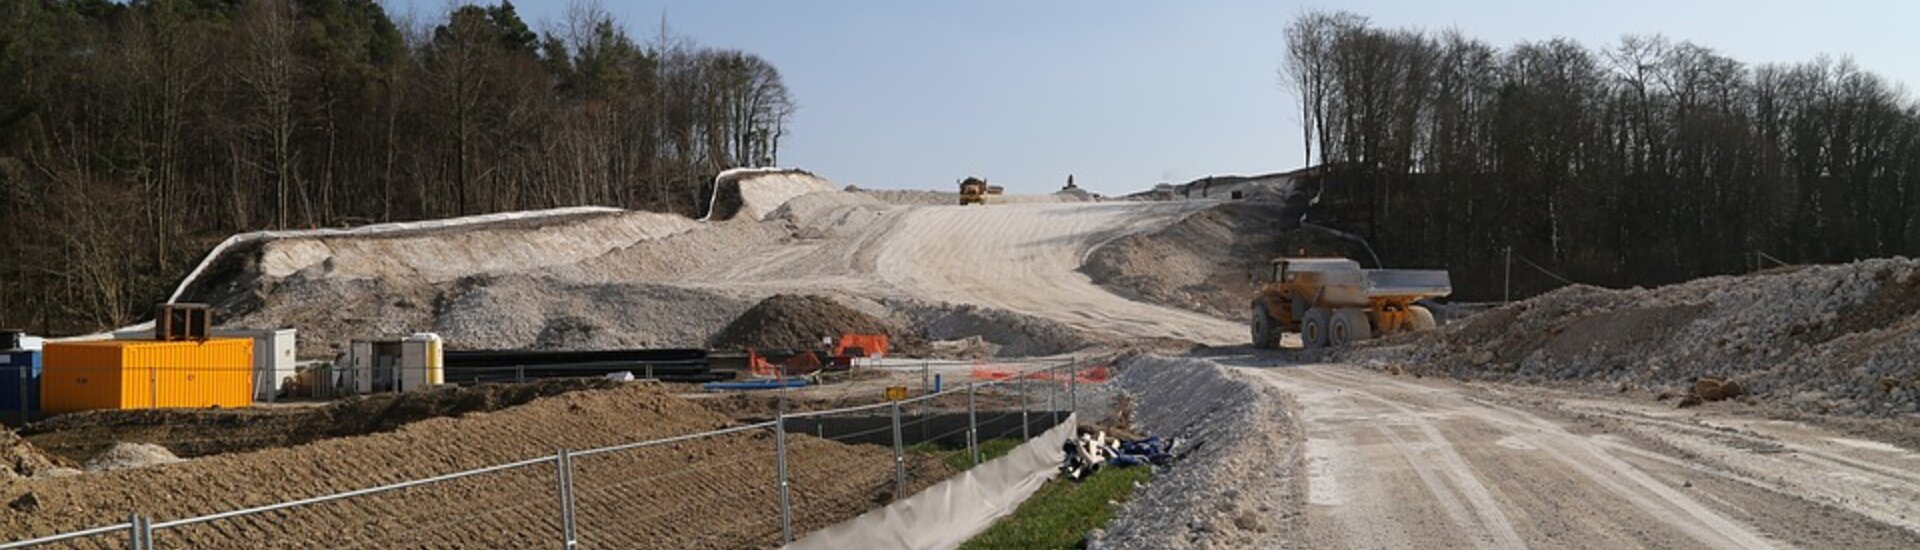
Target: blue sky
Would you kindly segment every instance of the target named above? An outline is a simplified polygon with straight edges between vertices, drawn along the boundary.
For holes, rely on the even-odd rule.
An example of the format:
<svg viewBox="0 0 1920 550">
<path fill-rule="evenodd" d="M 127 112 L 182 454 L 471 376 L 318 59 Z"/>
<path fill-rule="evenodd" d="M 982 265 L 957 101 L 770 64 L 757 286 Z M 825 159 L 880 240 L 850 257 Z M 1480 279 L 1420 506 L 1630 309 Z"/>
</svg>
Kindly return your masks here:
<svg viewBox="0 0 1920 550">
<path fill-rule="evenodd" d="M 1910 28 L 1920 17 L 1920 2 L 1705 1 L 1693 0 L 1584 2 L 1363 0 L 1310 2 L 1196 1 L 989 0 L 932 2 L 723 0 L 603 1 L 604 6 L 641 38 L 653 35 L 663 15 L 675 33 L 709 46 L 743 49 L 765 57 L 779 68 L 800 106 L 781 151 L 781 164 L 810 170 L 843 184 L 888 188 L 947 188 L 964 175 L 978 175 L 1022 193 L 1052 191 L 1073 173 L 1078 184 L 1098 192 L 1119 193 L 1216 174 L 1253 173 L 1294 169 L 1303 159 L 1293 99 L 1276 76 L 1284 53 L 1280 32 L 1294 17 L 1310 9 L 1343 9 L 1369 17 L 1379 26 L 1461 30 L 1498 46 L 1564 36 L 1596 47 L 1628 34 L 1660 34 L 1701 43 L 1748 63 L 1804 61 L 1822 53 L 1852 55 L 1861 66 L 1899 82 L 1920 83 L 1920 35 Z M 523 0 L 515 3 L 529 23 L 561 23 L 569 0 Z M 416 11 L 425 20 L 437 19 L 447 7 L 443 0 L 387 0 L 392 12 Z"/>
</svg>

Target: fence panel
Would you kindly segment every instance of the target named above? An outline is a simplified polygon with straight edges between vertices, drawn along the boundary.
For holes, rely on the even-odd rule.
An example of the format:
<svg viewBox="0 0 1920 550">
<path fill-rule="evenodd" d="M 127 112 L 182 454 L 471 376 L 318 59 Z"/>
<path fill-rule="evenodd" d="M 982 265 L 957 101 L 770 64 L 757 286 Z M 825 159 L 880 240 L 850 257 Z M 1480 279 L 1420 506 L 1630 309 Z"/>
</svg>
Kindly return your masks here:
<svg viewBox="0 0 1920 550">
<path fill-rule="evenodd" d="M 780 545 L 780 516 L 777 502 L 776 449 L 775 434 L 769 425 L 755 425 L 748 429 L 637 447 L 575 452 L 571 465 L 576 527 L 582 548 L 768 547 Z"/>
</svg>

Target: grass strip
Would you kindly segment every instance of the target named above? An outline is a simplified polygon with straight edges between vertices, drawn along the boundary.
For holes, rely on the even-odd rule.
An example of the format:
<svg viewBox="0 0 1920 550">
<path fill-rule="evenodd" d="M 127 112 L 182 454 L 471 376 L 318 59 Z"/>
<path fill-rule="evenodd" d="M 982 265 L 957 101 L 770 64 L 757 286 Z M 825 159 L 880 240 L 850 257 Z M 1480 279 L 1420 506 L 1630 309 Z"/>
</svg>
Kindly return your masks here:
<svg viewBox="0 0 1920 550">
<path fill-rule="evenodd" d="M 1076 482 L 1058 476 L 1047 483 L 1016 510 L 961 546 L 962 550 L 1041 549 L 1069 549 L 1083 547 L 1086 532 L 1106 524 L 1115 511 L 1109 503 L 1124 501 L 1136 483 L 1146 483 L 1152 476 L 1151 468 L 1135 467 L 1131 468 L 1104 468 L 1089 478 Z"/>
</svg>

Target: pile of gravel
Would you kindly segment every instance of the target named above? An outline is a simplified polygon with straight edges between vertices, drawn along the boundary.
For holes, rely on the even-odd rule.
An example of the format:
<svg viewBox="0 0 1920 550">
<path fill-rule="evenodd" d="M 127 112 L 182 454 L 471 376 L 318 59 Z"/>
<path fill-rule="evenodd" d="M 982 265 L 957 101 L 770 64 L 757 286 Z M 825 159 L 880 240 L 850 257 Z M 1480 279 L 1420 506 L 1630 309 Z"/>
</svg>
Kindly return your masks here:
<svg viewBox="0 0 1920 550">
<path fill-rule="evenodd" d="M 1679 395 L 1704 376 L 1734 379 L 1757 401 L 1811 412 L 1874 416 L 1920 413 L 1920 264 L 1899 257 L 1834 265 L 1794 267 L 1749 275 L 1712 277 L 1654 289 L 1611 290 L 1577 285 L 1483 313 L 1431 333 L 1388 340 L 1343 354 L 1347 360 L 1378 366 L 1394 365 L 1425 374 L 1519 382 L 1580 381 Z"/>
<path fill-rule="evenodd" d="M 180 458 L 163 446 L 147 443 L 135 443 L 123 442 L 114 445 L 85 464 L 85 470 L 89 472 L 101 472 L 140 468 L 156 465 L 183 462 Z"/>
<path fill-rule="evenodd" d="M 1131 396 L 1137 429 L 1164 437 L 1180 437 L 1180 449 L 1192 452 L 1169 468 L 1158 471 L 1150 484 L 1136 488 L 1106 527 L 1089 534 L 1089 548 L 1222 548 L 1273 547 L 1304 534 L 1304 473 L 1299 471 L 1300 441 L 1277 390 L 1250 377 L 1201 359 L 1142 356 L 1122 362 L 1117 382 Z"/>
</svg>

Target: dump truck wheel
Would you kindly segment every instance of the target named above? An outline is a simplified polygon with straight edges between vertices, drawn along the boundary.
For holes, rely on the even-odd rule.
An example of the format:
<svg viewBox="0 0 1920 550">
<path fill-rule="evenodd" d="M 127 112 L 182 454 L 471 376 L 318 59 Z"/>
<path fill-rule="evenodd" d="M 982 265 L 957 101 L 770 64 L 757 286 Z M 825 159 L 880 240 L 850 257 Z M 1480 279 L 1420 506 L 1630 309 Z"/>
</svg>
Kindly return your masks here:
<svg viewBox="0 0 1920 550">
<path fill-rule="evenodd" d="M 1437 323 L 1433 313 L 1428 308 L 1416 305 L 1408 307 L 1408 319 L 1406 325 L 1406 331 L 1430 330 L 1437 327 Z"/>
<path fill-rule="evenodd" d="M 1268 310 L 1267 304 L 1262 300 L 1253 305 L 1250 336 L 1254 347 L 1258 349 L 1274 349 L 1279 338 L 1274 329 L 1274 324 Z"/>
<path fill-rule="evenodd" d="M 1357 309 L 1342 309 L 1334 314 L 1328 332 L 1328 341 L 1333 346 L 1343 346 L 1371 338 L 1371 328 L 1365 313 Z"/>
<path fill-rule="evenodd" d="M 1308 310 L 1301 320 L 1300 331 L 1303 346 L 1309 349 L 1325 347 L 1328 343 L 1330 316 L 1328 310 L 1321 308 L 1313 308 Z"/>
</svg>

